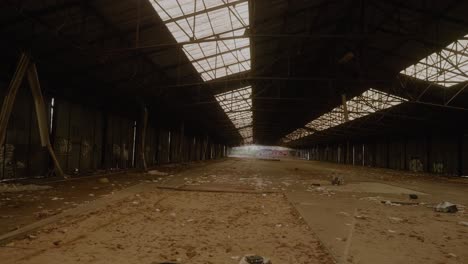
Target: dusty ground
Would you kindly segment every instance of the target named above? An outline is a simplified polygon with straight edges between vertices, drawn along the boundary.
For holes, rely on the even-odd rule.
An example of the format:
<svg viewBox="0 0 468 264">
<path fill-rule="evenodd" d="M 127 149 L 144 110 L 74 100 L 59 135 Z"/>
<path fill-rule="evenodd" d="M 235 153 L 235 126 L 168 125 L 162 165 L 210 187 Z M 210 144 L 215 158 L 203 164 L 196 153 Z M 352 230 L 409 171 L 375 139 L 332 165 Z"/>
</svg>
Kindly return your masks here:
<svg viewBox="0 0 468 264">
<path fill-rule="evenodd" d="M 468 227 L 459 223 L 468 221 L 468 179 L 446 177 L 381 169 L 296 160 L 269 161 L 249 159 L 230 159 L 201 167 L 191 167 L 172 176 L 136 175 L 112 178 L 108 184 L 98 184 L 95 179 L 83 182 L 84 187 L 56 189 L 31 192 L 35 199 L 23 200 L 8 194 L 9 199 L 18 199 L 18 207 L 8 207 L 10 214 L 19 214 L 22 208 L 34 208 L 39 202 L 48 206 L 56 202 L 61 208 L 69 198 L 81 193 L 81 203 L 88 201 L 90 192 L 97 194 L 93 199 L 103 195 L 111 195 L 115 188 L 125 189 L 124 183 L 132 179 L 128 185 L 138 183 L 159 185 L 160 191 L 147 193 L 121 203 L 111 203 L 110 207 L 98 213 L 64 221 L 56 227 L 48 227 L 33 239 L 15 242 L 14 248 L 0 248 L 0 258 L 17 263 L 19 258 L 35 263 L 51 262 L 51 257 L 66 263 L 81 261 L 101 263 L 118 262 L 122 257 L 125 263 L 156 263 L 160 261 L 182 259 L 181 263 L 237 263 L 234 257 L 249 253 L 265 254 L 277 260 L 272 263 L 328 263 L 329 259 L 317 242 L 318 238 L 339 263 L 468 263 Z M 443 200 L 457 204 L 460 211 L 454 214 L 433 212 L 433 206 Z M 329 180 L 335 176 L 344 177 L 345 185 L 332 187 Z M 288 203 L 294 206 L 311 229 L 307 230 Z M 413 202 L 417 205 L 384 204 L 380 201 Z M 59 192 L 57 196 L 63 195 L 67 199 L 51 201 L 52 192 Z M 419 198 L 413 201 L 408 198 L 409 193 L 417 194 Z M 1 215 L 5 212 L 4 204 L 12 204 L 2 200 Z M 166 189 L 193 190 L 190 192 L 170 191 Z M 194 192 L 194 190 L 215 191 L 218 193 Z M 32 220 L 37 209 L 28 212 Z M 133 260 L 124 257 L 133 254 Z M 57 246 L 52 243 L 60 240 Z M 240 193 L 222 193 L 227 191 Z"/>
<path fill-rule="evenodd" d="M 448 178 L 435 175 L 419 174 L 384 169 L 348 166 L 330 163 L 292 160 L 268 161 L 249 159 L 232 159 L 220 164 L 214 165 L 196 173 L 192 171 L 178 174 L 164 185 L 185 189 L 215 189 L 273 191 L 284 192 L 325 246 L 329 248 L 339 263 L 468 263 L 468 227 L 458 223 L 468 221 L 468 213 L 465 208 L 468 203 L 468 179 L 458 178 Z M 460 212 L 453 214 L 437 213 L 433 211 L 433 205 L 443 201 L 449 201 L 458 205 Z M 382 204 L 382 201 L 415 202 L 420 204 L 412 206 L 404 206 Z M 346 183 L 342 186 L 331 186 L 330 179 L 335 176 L 343 177 Z M 411 201 L 407 195 L 411 193 L 417 194 L 419 199 Z"/>
<path fill-rule="evenodd" d="M 322 248 L 309 229 L 281 194 L 241 194 L 171 191 L 155 191 L 138 194 L 121 202 L 110 205 L 105 209 L 91 214 L 65 220 L 55 225 L 46 227 L 29 239 L 14 242 L 0 250 L 1 263 L 158 263 L 166 261 L 176 261 L 182 263 L 238 263 L 241 256 L 247 253 L 255 253 L 270 257 L 274 263 L 333 263 L 332 259 Z"/>
<path fill-rule="evenodd" d="M 157 182 L 162 183 L 168 180 L 173 176 L 167 177 L 137 173 L 123 173 L 98 177 L 79 178 L 69 181 L 64 181 L 59 179 L 35 180 L 26 183 L 29 185 L 35 185 L 40 187 L 47 186 L 52 188 L 41 190 L 32 190 L 16 192 L 1 192 L 4 188 L 0 188 L 0 235 L 12 231 L 46 217 L 58 214 L 67 209 L 73 208 L 81 204 L 87 203 L 142 182 Z M 173 175 L 185 170 L 202 167 L 207 164 L 200 162 L 187 165 L 168 165 L 156 168 L 158 170 Z M 107 178 L 110 183 L 100 183 L 99 178 Z"/>
</svg>

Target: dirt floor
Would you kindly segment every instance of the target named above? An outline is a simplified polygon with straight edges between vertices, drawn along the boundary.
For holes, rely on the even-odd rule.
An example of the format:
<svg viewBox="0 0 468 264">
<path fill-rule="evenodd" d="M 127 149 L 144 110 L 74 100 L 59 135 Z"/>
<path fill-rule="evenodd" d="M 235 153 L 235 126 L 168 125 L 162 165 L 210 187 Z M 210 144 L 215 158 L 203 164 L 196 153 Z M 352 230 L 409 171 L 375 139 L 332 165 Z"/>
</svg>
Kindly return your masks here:
<svg viewBox="0 0 468 264">
<path fill-rule="evenodd" d="M 0 188 L 0 235 L 18 229 L 24 226 L 44 218 L 58 214 L 68 209 L 76 207 L 81 204 L 85 204 L 106 196 L 111 195 L 115 192 L 143 182 L 162 183 L 170 179 L 175 174 L 188 169 L 200 168 L 205 167 L 206 163 L 201 162 L 188 165 L 168 165 L 159 167 L 156 169 L 166 175 L 154 175 L 128 172 L 102 176 L 102 177 L 95 176 L 80 178 L 69 180 L 54 179 L 34 180 L 27 182 L 25 188 L 19 183 L 17 188 L 12 184 L 8 184 L 9 188 Z M 106 179 L 110 182 L 101 182 L 101 179 Z M 216 161 L 209 164 L 213 164 L 220 161 Z M 24 191 L 17 191 L 22 189 L 27 189 Z"/>
<path fill-rule="evenodd" d="M 28 239 L 12 242 L 0 251 L 2 263 L 162 263 L 168 261 L 174 261 L 178 263 L 237 263 L 245 253 L 254 253 L 269 257 L 277 263 L 333 263 L 332 259 L 324 250 L 309 228 L 301 219 L 282 194 L 244 194 L 173 191 L 155 191 L 138 194 L 93 213 L 63 220 L 31 235 Z"/>
<path fill-rule="evenodd" d="M 25 239 L 13 241 L 0 248 L 0 258 L 8 263 L 74 263 L 78 262 L 107 263 L 156 263 L 167 261 L 182 263 L 238 263 L 241 256 L 250 252 L 271 257 L 274 263 L 333 263 L 332 257 L 339 263 L 468 263 L 468 225 L 468 213 L 465 208 L 468 203 L 468 179 L 452 178 L 390 170 L 297 160 L 270 161 L 250 159 L 229 159 L 203 166 L 192 166 L 172 172 L 168 169 L 168 175 L 134 174 L 108 177 L 109 183 L 100 183 L 97 178 L 51 185 L 52 189 L 0 194 L 1 212 L 0 226 L 4 233 L 23 220 L 23 225 L 36 221 L 41 210 L 53 210 L 77 207 L 68 211 L 78 210 L 82 204 L 93 205 L 93 199 L 104 200 L 127 190 L 129 185 L 151 187 L 121 200 L 110 200 L 94 211 L 67 217 L 51 225 L 46 225 Z M 459 211 L 453 214 L 434 212 L 433 207 L 442 200 L 457 204 Z M 345 185 L 332 186 L 330 180 L 336 176 L 344 178 Z M 408 194 L 416 194 L 419 198 L 411 201 Z"/>
</svg>

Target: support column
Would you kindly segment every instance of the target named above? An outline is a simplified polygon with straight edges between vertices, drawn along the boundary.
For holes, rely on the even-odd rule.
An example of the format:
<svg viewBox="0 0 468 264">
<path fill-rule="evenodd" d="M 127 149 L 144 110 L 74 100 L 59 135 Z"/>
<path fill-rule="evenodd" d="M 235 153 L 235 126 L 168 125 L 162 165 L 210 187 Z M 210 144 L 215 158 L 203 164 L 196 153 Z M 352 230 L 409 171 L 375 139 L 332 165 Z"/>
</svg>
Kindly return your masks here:
<svg viewBox="0 0 468 264">
<path fill-rule="evenodd" d="M 144 106 L 142 110 L 142 125 L 141 130 L 140 155 L 142 163 L 142 167 L 144 171 L 147 171 L 147 167 L 145 151 L 146 139 L 146 134 L 148 119 L 148 111 L 146 107 Z"/>
</svg>

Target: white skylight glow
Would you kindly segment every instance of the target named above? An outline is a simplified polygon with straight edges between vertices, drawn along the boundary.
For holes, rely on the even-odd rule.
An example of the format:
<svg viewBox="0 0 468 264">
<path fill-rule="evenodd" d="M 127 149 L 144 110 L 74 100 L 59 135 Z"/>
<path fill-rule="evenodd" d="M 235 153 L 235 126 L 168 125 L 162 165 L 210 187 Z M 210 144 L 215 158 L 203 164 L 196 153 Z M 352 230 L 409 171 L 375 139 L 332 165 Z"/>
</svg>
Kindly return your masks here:
<svg viewBox="0 0 468 264">
<path fill-rule="evenodd" d="M 445 48 L 424 58 L 417 63 L 412 65 L 400 72 L 400 73 L 408 76 L 426 81 L 435 83 L 442 86 L 449 87 L 468 80 L 468 34 L 465 37 L 452 43 Z"/>
<path fill-rule="evenodd" d="M 252 114 L 252 90 L 251 86 L 242 88 L 227 92 L 221 94 L 215 95 L 215 98 L 236 128 L 238 129 L 239 133 L 243 139 L 245 145 L 253 142 L 253 136 L 252 125 L 253 121 Z"/>
<path fill-rule="evenodd" d="M 400 104 L 408 100 L 403 98 L 385 93 L 374 89 L 369 89 L 362 94 L 351 99 L 346 102 L 348 113 L 348 117 L 349 121 L 354 120 L 369 115 L 378 111 L 384 110 Z M 343 106 L 341 105 L 329 112 L 324 114 L 305 125 L 306 128 L 299 128 L 281 139 L 285 143 L 299 139 L 312 134 L 316 131 L 321 131 L 346 123 Z"/>
<path fill-rule="evenodd" d="M 198 72 L 204 81 L 207 81 L 250 70 L 250 38 L 242 38 L 249 26 L 249 17 L 248 0 L 149 0 L 178 43 L 187 42 L 195 42 L 192 44 L 184 44 L 182 48 L 187 57 Z M 212 41 L 196 43 L 201 40 L 214 40 Z M 225 40 L 215 40 L 220 38 L 233 38 Z"/>
<path fill-rule="evenodd" d="M 287 135 L 283 138 L 283 142 L 285 143 L 299 139 L 303 137 L 305 137 L 309 135 L 313 134 L 313 132 L 308 130 L 304 128 L 300 128 L 296 130 Z"/>
</svg>

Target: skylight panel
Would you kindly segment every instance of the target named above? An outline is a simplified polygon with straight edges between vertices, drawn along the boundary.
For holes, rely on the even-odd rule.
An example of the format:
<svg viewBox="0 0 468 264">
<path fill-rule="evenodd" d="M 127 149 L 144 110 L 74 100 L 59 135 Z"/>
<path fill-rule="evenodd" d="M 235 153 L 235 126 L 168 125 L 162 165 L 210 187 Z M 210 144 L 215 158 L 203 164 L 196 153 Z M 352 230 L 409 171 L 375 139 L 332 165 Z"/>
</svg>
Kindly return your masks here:
<svg viewBox="0 0 468 264">
<path fill-rule="evenodd" d="M 283 138 L 283 142 L 285 143 L 299 139 L 303 137 L 305 137 L 314 133 L 310 131 L 303 128 L 300 128 L 287 135 Z"/>
<path fill-rule="evenodd" d="M 432 82 L 445 87 L 449 87 L 468 80 L 468 34 L 465 37 L 448 45 L 447 47 L 422 59 L 417 63 L 408 67 L 399 73 L 418 79 L 430 82 Z"/>
<path fill-rule="evenodd" d="M 252 126 L 253 122 L 252 111 L 252 90 L 251 86 L 215 95 L 217 101 L 223 110 L 236 128 L 243 139 L 243 144 L 253 143 L 253 133 Z"/>
<path fill-rule="evenodd" d="M 185 42 L 195 42 L 198 40 L 214 40 L 212 41 L 189 44 L 184 44 L 182 48 L 187 57 L 200 75 L 203 80 L 207 81 L 250 70 L 250 38 L 242 38 L 249 26 L 249 17 L 248 0 L 149 0 L 178 43 Z M 231 38 L 233 39 L 216 40 L 220 38 Z"/>
<path fill-rule="evenodd" d="M 348 120 L 351 121 L 371 114 L 383 110 L 387 109 L 400 104 L 408 100 L 403 98 L 385 93 L 374 89 L 369 89 L 362 94 L 351 99 L 346 102 L 346 105 L 348 113 Z M 312 134 L 316 131 L 321 131 L 346 123 L 343 105 L 339 106 L 306 124 L 304 128 L 300 128 L 282 138 L 283 143 L 287 143 Z"/>
</svg>

